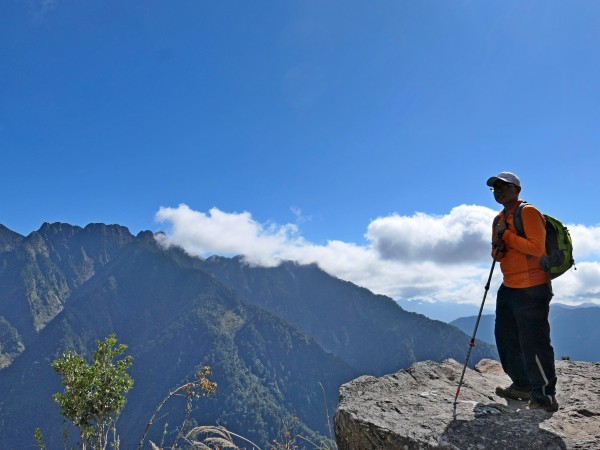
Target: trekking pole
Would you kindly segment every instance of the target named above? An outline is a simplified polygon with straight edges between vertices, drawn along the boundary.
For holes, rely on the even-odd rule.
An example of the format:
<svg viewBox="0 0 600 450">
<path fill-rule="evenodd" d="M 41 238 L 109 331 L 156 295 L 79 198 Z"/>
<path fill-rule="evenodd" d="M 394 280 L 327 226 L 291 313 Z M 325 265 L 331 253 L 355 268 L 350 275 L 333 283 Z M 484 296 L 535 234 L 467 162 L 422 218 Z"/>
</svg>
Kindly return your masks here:
<svg viewBox="0 0 600 450">
<path fill-rule="evenodd" d="M 469 347 L 457 390 L 456 393 L 453 406 L 453 420 L 456 420 L 456 410 L 458 401 L 457 401 L 463 381 L 467 366 L 470 356 L 472 350 L 475 345 L 475 338 L 478 328 L 482 314 L 487 294 L 489 290 L 492 276 L 494 270 L 499 249 L 497 247 L 493 257 L 493 261 L 489 275 L 485 288 L 483 299 L 480 308 L 473 333 L 469 345 Z"/>
</svg>

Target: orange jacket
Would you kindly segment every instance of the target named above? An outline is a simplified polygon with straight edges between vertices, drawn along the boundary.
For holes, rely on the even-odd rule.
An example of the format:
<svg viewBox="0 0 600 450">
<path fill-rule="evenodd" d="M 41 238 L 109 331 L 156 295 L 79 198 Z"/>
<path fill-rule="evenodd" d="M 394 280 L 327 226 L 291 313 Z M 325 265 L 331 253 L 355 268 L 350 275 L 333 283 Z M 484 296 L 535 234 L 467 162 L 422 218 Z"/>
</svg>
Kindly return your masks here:
<svg viewBox="0 0 600 450">
<path fill-rule="evenodd" d="M 545 225 L 545 220 L 541 213 L 531 205 L 527 204 L 522 209 L 521 216 L 526 238 L 519 237 L 513 223 L 514 214 L 516 207 L 504 218 L 504 210 L 498 214 L 500 220 L 506 219 L 507 228 L 502 237 L 506 245 L 506 252 L 498 254 L 496 259 L 499 261 L 504 278 L 504 283 L 507 287 L 516 288 L 525 288 L 547 283 L 551 280 L 548 275 L 539 265 L 540 257 L 545 255 L 545 240 L 546 236 Z M 492 255 L 496 254 L 496 250 L 492 248 Z M 493 229 L 492 239 L 495 238 Z"/>
</svg>

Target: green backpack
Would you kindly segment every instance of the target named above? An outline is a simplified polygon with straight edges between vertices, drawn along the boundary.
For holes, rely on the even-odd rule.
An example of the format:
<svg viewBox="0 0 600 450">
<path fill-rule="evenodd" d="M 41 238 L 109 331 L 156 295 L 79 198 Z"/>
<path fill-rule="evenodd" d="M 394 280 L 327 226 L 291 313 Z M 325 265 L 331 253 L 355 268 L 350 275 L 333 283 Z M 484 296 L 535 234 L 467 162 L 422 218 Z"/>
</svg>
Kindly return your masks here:
<svg viewBox="0 0 600 450">
<path fill-rule="evenodd" d="M 540 259 L 540 267 L 549 274 L 550 278 L 553 279 L 563 274 L 575 264 L 573 257 L 573 247 L 571 237 L 567 228 L 559 220 L 548 215 L 542 214 L 546 221 L 546 238 L 545 245 L 547 254 Z M 529 203 L 523 201 L 516 209 L 513 219 L 514 226 L 519 236 L 526 238 L 523 226 L 521 215 L 522 208 Z"/>
</svg>

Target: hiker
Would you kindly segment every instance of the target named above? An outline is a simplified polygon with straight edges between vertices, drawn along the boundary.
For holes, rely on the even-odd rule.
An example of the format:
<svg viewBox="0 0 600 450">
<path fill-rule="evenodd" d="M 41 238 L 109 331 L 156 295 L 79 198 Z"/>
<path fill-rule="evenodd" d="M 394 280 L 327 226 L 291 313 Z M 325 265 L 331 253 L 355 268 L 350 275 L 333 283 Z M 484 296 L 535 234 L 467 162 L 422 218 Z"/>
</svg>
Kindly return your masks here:
<svg viewBox="0 0 600 450">
<path fill-rule="evenodd" d="M 500 264 L 504 279 L 497 293 L 495 330 L 496 343 L 502 366 L 512 381 L 510 386 L 496 388 L 496 394 L 505 398 L 528 400 L 527 408 L 553 412 L 558 410 L 558 404 L 555 398 L 556 375 L 555 370 L 554 351 L 550 341 L 549 304 L 553 294 L 549 275 L 539 265 L 540 259 L 545 253 L 545 219 L 537 209 L 527 203 L 522 209 L 521 218 L 526 237 L 519 236 L 513 222 L 515 210 L 520 203 L 521 182 L 514 173 L 503 172 L 488 179 L 487 184 L 492 189 L 495 200 L 504 207 L 493 222 L 492 254 Z"/>
</svg>

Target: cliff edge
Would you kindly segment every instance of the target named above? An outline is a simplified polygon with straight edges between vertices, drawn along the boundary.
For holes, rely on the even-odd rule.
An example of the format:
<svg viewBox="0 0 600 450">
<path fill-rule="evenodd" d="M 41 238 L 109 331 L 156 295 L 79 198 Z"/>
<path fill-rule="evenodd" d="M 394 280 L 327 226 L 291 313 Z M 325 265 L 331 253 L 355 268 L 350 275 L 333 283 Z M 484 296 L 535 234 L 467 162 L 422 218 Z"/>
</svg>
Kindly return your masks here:
<svg viewBox="0 0 600 450">
<path fill-rule="evenodd" d="M 453 416 L 453 402 L 463 365 L 452 359 L 439 363 L 429 361 L 416 363 L 408 369 L 378 378 L 365 375 L 340 387 L 340 402 L 334 419 L 336 438 L 339 450 L 382 449 L 451 449 L 455 450 L 516 449 L 600 449 L 600 362 L 556 361 L 558 379 L 557 398 L 560 405 L 559 411 L 554 413 L 525 409 L 526 402 L 504 399 L 494 394 L 496 386 L 506 386 L 511 383 L 496 360 L 482 360 L 473 370 L 467 369 L 457 408 L 456 420 Z"/>
</svg>

